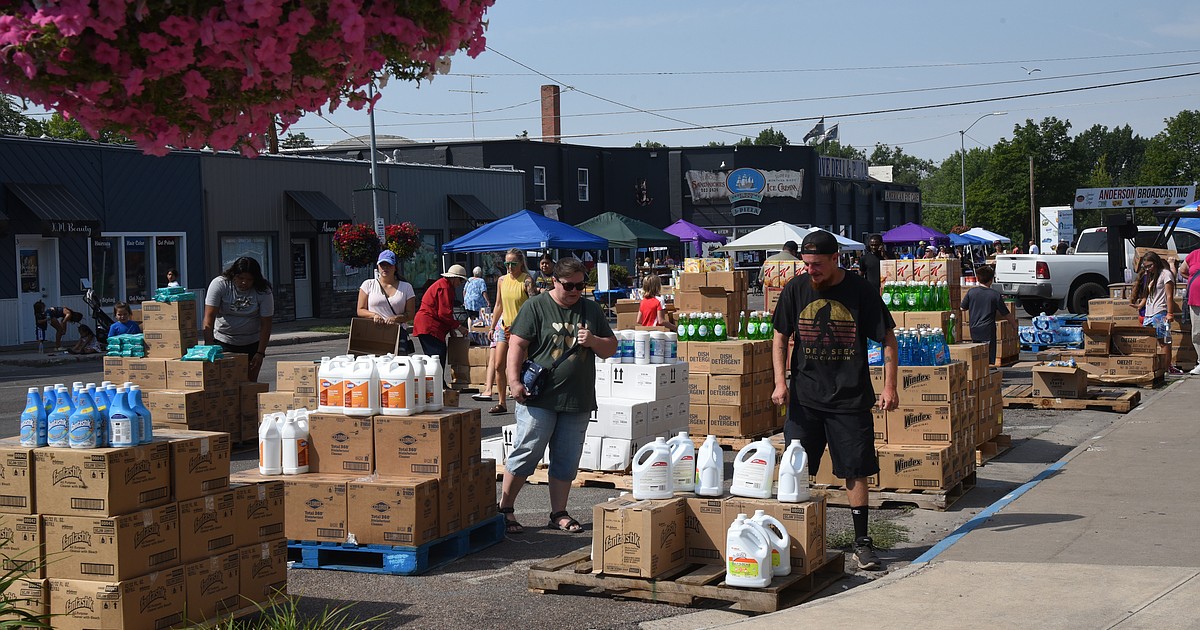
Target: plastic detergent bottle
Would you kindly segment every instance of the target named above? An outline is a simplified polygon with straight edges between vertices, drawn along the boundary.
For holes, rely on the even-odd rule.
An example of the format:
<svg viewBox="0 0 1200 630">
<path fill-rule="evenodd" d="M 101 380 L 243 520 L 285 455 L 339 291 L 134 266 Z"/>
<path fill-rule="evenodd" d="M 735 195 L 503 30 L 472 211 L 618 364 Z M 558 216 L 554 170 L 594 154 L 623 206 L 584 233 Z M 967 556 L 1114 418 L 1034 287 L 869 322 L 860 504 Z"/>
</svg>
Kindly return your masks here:
<svg viewBox="0 0 1200 630">
<path fill-rule="evenodd" d="M 281 467 L 284 475 L 294 475 L 307 473 L 309 469 L 308 460 L 308 433 L 297 424 L 295 416 L 290 416 L 285 418 L 282 430 L 280 431 L 281 449 Z"/>
<path fill-rule="evenodd" d="M 47 446 L 47 414 L 37 387 L 30 387 L 27 391 L 27 403 L 20 419 L 20 445 L 26 447 Z"/>
<path fill-rule="evenodd" d="M 96 408 L 102 415 L 107 416 L 107 400 L 104 396 L 100 395 L 95 383 L 87 383 L 84 388 L 91 396 Z"/>
<path fill-rule="evenodd" d="M 59 386 L 56 391 L 56 401 L 54 410 L 47 417 L 47 438 L 48 446 L 64 448 L 69 447 L 69 418 L 75 408 L 68 389 L 64 386 Z"/>
<path fill-rule="evenodd" d="M 96 448 L 103 445 L 99 440 L 98 424 L 103 422 L 103 417 L 98 413 L 90 395 L 84 388 L 77 398 L 78 406 L 68 419 L 68 443 L 70 448 L 81 449 L 87 449 Z"/>
<path fill-rule="evenodd" d="M 713 335 L 715 341 L 726 341 L 728 331 L 727 328 L 726 315 L 723 313 L 716 313 L 714 318 Z"/>
<path fill-rule="evenodd" d="M 44 409 L 47 416 L 53 412 L 57 398 L 56 387 L 52 385 L 44 386 L 41 398 Z"/>
<path fill-rule="evenodd" d="M 804 502 L 810 500 L 810 494 L 808 476 L 808 459 L 807 454 L 798 439 L 793 439 L 785 450 L 779 464 L 778 489 L 778 501 L 792 503 Z"/>
<path fill-rule="evenodd" d="M 770 498 L 774 473 L 776 455 L 774 446 L 765 438 L 746 445 L 740 450 L 734 460 L 734 472 L 731 489 L 731 493 L 737 496 L 756 498 Z"/>
<path fill-rule="evenodd" d="M 678 362 L 678 347 L 679 337 L 678 333 L 672 332 L 667 332 L 666 337 L 665 363 L 673 363 Z"/>
<path fill-rule="evenodd" d="M 412 367 L 407 357 L 394 357 L 379 367 L 380 387 L 380 414 L 390 416 L 408 416 L 414 413 L 412 405 L 412 391 L 416 388 L 416 384 Z"/>
<path fill-rule="evenodd" d="M 342 371 L 345 365 L 342 361 L 328 357 L 322 357 L 318 373 L 318 411 L 322 413 L 343 413 L 343 396 L 344 392 Z"/>
<path fill-rule="evenodd" d="M 124 387 L 118 387 L 116 397 L 111 406 L 108 424 L 109 443 L 114 447 L 127 447 L 137 445 L 140 441 L 138 433 L 139 421 L 136 414 L 129 408 L 127 394 Z"/>
<path fill-rule="evenodd" d="M 654 441 L 643 446 L 635 453 L 632 464 L 633 480 L 633 497 L 638 500 L 655 499 L 670 499 L 673 495 L 671 457 L 671 449 L 663 437 L 658 437 Z"/>
<path fill-rule="evenodd" d="M 141 386 L 137 385 L 130 385 L 127 394 L 130 408 L 135 412 L 139 419 L 140 426 L 139 439 L 139 444 L 147 444 L 153 441 L 153 434 L 152 417 L 150 412 L 143 402 Z"/>
<path fill-rule="evenodd" d="M 343 414 L 348 416 L 359 417 L 369 416 L 377 414 L 379 381 L 375 361 L 368 357 L 358 357 L 345 371 L 344 387 Z"/>
<path fill-rule="evenodd" d="M 695 491 L 698 496 L 719 497 L 724 494 L 724 464 L 722 450 L 714 435 L 708 435 L 702 444 L 696 461 L 697 469 Z"/>
<path fill-rule="evenodd" d="M 790 536 L 785 526 L 776 518 L 767 514 L 762 510 L 756 510 L 751 520 L 761 527 L 771 545 L 771 558 L 772 576 L 788 576 L 791 572 L 790 547 Z"/>
<path fill-rule="evenodd" d="M 426 386 L 425 411 L 440 411 L 444 405 L 444 377 L 439 355 L 425 356 L 425 378 Z"/>
<path fill-rule="evenodd" d="M 411 371 L 415 382 L 415 386 L 412 391 L 412 401 L 410 405 L 414 413 L 421 413 L 425 411 L 425 403 L 427 396 L 426 392 L 427 384 L 426 380 L 424 355 L 410 355 L 408 358 L 410 363 Z"/>
<path fill-rule="evenodd" d="M 671 454 L 671 465 L 673 490 L 677 492 L 694 492 L 696 484 L 696 467 L 695 448 L 693 443 L 686 431 L 680 431 L 676 436 L 667 441 Z"/>
<path fill-rule="evenodd" d="M 259 470 L 261 475 L 270 476 L 282 474 L 282 446 L 280 430 L 276 422 L 276 414 L 264 414 L 259 430 Z"/>
<path fill-rule="evenodd" d="M 739 514 L 731 524 L 727 532 L 726 547 L 726 563 L 727 573 L 725 583 L 729 586 L 749 588 L 763 588 L 769 585 L 772 579 L 770 555 L 772 546 L 759 525 L 748 520 L 744 514 Z"/>
<path fill-rule="evenodd" d="M 689 322 L 690 318 L 687 313 L 681 313 L 678 318 L 677 327 L 677 341 L 685 341 L 685 342 L 689 340 L 688 333 Z"/>
</svg>

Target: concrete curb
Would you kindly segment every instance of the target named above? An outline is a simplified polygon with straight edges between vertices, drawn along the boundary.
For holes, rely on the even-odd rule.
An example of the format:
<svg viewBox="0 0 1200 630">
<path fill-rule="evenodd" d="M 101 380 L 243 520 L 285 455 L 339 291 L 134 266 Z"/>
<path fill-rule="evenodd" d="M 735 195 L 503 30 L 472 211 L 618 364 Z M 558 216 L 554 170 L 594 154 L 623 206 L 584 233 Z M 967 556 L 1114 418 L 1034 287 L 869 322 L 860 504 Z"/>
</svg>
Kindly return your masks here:
<svg viewBox="0 0 1200 630">
<path fill-rule="evenodd" d="M 0 365 L 23 367 L 53 367 L 93 361 L 101 361 L 105 355 L 101 354 L 81 355 L 71 355 L 64 352 L 51 357 L 38 355 L 33 357 L 25 356 L 7 358 L 0 354 Z M 272 337 L 268 347 L 277 347 L 309 343 L 342 340 L 347 339 L 347 334 L 343 333 L 313 332 L 294 332 Z"/>
<path fill-rule="evenodd" d="M 0 358 L 0 365 L 5 365 L 21 367 L 49 367 L 67 365 L 77 363 L 90 362 L 94 361 L 98 362 L 103 358 L 104 354 L 77 355 L 64 354 L 62 356 L 56 355 L 52 357 L 38 358 L 16 358 L 10 359 Z"/>
</svg>

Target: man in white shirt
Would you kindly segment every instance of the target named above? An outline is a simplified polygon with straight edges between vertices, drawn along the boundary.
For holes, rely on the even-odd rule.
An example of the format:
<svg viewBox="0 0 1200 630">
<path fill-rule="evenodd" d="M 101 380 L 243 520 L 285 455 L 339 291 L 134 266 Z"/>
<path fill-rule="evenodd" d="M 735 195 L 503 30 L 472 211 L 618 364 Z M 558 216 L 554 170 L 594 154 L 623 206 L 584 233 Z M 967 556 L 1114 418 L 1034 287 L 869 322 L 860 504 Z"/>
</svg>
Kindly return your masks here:
<svg viewBox="0 0 1200 630">
<path fill-rule="evenodd" d="M 1028 254 L 1040 254 L 1040 250 L 1036 242 L 1031 240 L 1028 244 Z"/>
</svg>

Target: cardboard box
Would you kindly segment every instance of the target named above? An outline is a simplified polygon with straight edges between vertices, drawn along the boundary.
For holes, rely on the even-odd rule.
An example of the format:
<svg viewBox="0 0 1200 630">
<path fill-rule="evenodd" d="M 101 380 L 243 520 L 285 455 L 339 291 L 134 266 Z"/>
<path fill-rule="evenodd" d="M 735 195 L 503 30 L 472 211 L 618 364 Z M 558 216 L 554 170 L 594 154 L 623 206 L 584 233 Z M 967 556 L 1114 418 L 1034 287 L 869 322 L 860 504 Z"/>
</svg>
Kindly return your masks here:
<svg viewBox="0 0 1200 630">
<path fill-rule="evenodd" d="M 966 404 L 961 402 L 954 402 L 935 405 L 903 405 L 894 410 L 886 412 L 887 436 L 887 443 L 898 445 L 919 445 L 951 442 L 953 435 L 970 423 L 970 415 Z"/>
<path fill-rule="evenodd" d="M 593 509 L 593 561 L 594 571 L 610 575 L 623 575 L 652 578 L 662 575 L 685 564 L 685 531 L 686 501 L 680 498 L 657 501 L 624 501 L 620 499 L 596 505 Z"/>
<path fill-rule="evenodd" d="M 717 342 L 709 344 L 709 374 L 735 375 L 748 374 L 757 371 L 754 362 L 754 357 L 760 342 L 745 340 Z"/>
<path fill-rule="evenodd" d="M 186 573 L 182 566 L 118 582 L 65 579 L 49 579 L 50 610 L 56 630 L 158 630 L 183 623 L 186 600 Z"/>
<path fill-rule="evenodd" d="M 17 612 L 23 612 L 33 616 L 44 617 L 48 615 L 50 611 L 48 581 L 44 579 L 18 578 L 12 581 L 7 589 L 0 595 L 11 607 L 9 614 L 0 614 L 0 625 L 7 627 L 25 618 Z"/>
<path fill-rule="evenodd" d="M 1141 327 L 1140 317 L 1137 310 L 1126 300 L 1100 299 L 1089 300 L 1088 325 L 1094 328 L 1101 323 L 1112 329 L 1121 328 L 1130 328 L 1137 329 Z"/>
<path fill-rule="evenodd" d="M 259 543 L 239 548 L 239 579 L 240 591 L 243 601 L 266 602 L 287 592 L 287 539 L 280 538 L 271 541 Z"/>
<path fill-rule="evenodd" d="M 170 465 L 170 445 L 164 441 L 151 444 L 124 448 L 78 449 L 44 447 L 34 450 L 35 503 L 39 512 L 45 514 L 95 516 L 108 517 L 163 505 L 170 501 L 171 470 Z"/>
<path fill-rule="evenodd" d="M 309 471 L 313 473 L 368 475 L 373 472 L 374 434 L 374 423 L 372 417 L 353 417 L 337 414 L 314 413 L 309 415 L 309 435 L 308 439 Z"/>
<path fill-rule="evenodd" d="M 711 271 L 706 273 L 705 286 L 710 287 L 718 287 L 730 292 L 738 292 L 745 293 L 748 289 L 748 273 L 745 271 Z"/>
<path fill-rule="evenodd" d="M 887 443 L 888 439 L 887 422 L 887 412 L 877 407 L 872 407 L 873 427 L 873 437 L 876 444 Z"/>
<path fill-rule="evenodd" d="M 967 377 L 970 382 L 984 378 L 990 372 L 988 343 L 958 343 L 949 346 L 951 360 L 965 362 L 967 369 Z"/>
<path fill-rule="evenodd" d="M 293 391 L 273 391 L 271 392 L 265 392 L 257 394 L 258 406 L 258 415 L 260 418 L 266 414 L 273 413 L 285 412 L 291 409 L 300 408 L 296 403 L 296 397 Z M 313 405 L 310 409 L 316 409 Z"/>
<path fill-rule="evenodd" d="M 810 573 L 825 560 L 826 505 L 824 496 L 817 496 L 813 501 L 798 503 L 781 503 L 774 499 L 754 499 L 734 496 L 725 501 L 723 516 L 727 526 L 740 514 L 753 515 L 756 510 L 761 510 L 780 521 L 788 532 L 790 540 L 790 554 L 793 575 L 804 575 Z"/>
<path fill-rule="evenodd" d="M 579 469 L 592 471 L 601 470 L 601 460 L 602 444 L 603 436 L 585 436 L 579 464 Z"/>
<path fill-rule="evenodd" d="M 179 510 L 174 504 L 114 517 L 62 516 L 48 515 L 43 517 L 47 559 L 46 573 L 50 578 L 122 580 L 173 567 L 180 562 L 181 547 Z"/>
<path fill-rule="evenodd" d="M 633 453 L 647 443 L 654 441 L 654 437 L 644 436 L 630 439 L 609 437 L 602 437 L 601 446 L 600 465 L 599 470 L 610 472 L 624 472 L 629 470 Z"/>
<path fill-rule="evenodd" d="M 188 390 L 212 390 L 219 389 L 224 383 L 221 362 L 231 360 L 223 358 L 214 362 L 198 361 L 166 360 L 166 387 L 171 389 Z"/>
<path fill-rule="evenodd" d="M 707 272 L 693 273 L 680 273 L 677 279 L 676 294 L 688 292 L 698 292 L 701 287 L 708 285 Z M 620 306 L 620 300 L 617 305 Z M 618 313 L 623 312 L 618 310 Z"/>
<path fill-rule="evenodd" d="M 688 399 L 691 404 L 698 405 L 705 405 L 709 404 L 708 396 L 709 378 L 708 374 L 692 371 L 689 376 L 688 385 Z"/>
<path fill-rule="evenodd" d="M 810 475 L 810 484 L 825 485 L 839 487 L 845 487 L 844 479 L 834 475 L 831 457 L 828 447 L 826 447 L 818 464 L 817 475 Z M 875 475 L 868 478 L 868 488 L 875 489 L 880 488 L 880 475 Z M 878 445 L 876 448 L 877 455 L 879 449 L 884 445 Z"/>
<path fill-rule="evenodd" d="M 1039 365 L 1032 368 L 1032 388 L 1029 394 L 1035 397 L 1062 398 L 1085 398 L 1087 394 L 1087 382 L 1088 376 L 1086 371 L 1076 367 Z"/>
<path fill-rule="evenodd" d="M 903 489 L 946 490 L 956 482 L 952 463 L 950 446 L 903 446 L 890 444 L 881 446 L 877 449 L 881 471 L 879 483 L 882 488 Z"/>
<path fill-rule="evenodd" d="M 444 411 L 418 414 L 406 417 L 374 416 L 374 440 L 376 447 L 376 471 L 382 477 L 392 477 L 425 476 L 440 477 L 451 472 L 461 461 L 462 454 L 461 435 L 461 418 L 459 413 Z"/>
<path fill-rule="evenodd" d="M 127 381 L 139 385 L 143 390 L 166 389 L 168 385 L 166 368 L 168 359 L 156 358 L 138 358 L 124 357 L 120 358 L 121 367 L 113 372 L 119 372 L 121 380 L 111 379 L 108 371 L 110 363 L 115 364 L 107 359 L 117 359 L 117 357 L 106 357 L 105 363 L 106 379 L 122 383 Z"/>
<path fill-rule="evenodd" d="M 348 483 L 348 499 L 350 507 L 349 528 L 360 544 L 375 544 L 409 546 L 418 546 L 431 541 L 439 537 L 439 481 L 435 479 L 411 477 L 371 481 L 356 481 Z"/>
<path fill-rule="evenodd" d="M 466 494 L 464 476 L 460 470 L 439 478 L 437 491 L 438 501 L 437 513 L 438 525 L 438 537 L 446 536 L 463 528 L 462 513 L 462 498 Z"/>
<path fill-rule="evenodd" d="M 186 584 L 186 612 L 188 620 L 200 620 L 211 619 L 245 607 L 250 603 L 242 600 L 240 592 L 240 558 L 239 551 L 235 550 L 192 563 L 185 566 Z"/>
<path fill-rule="evenodd" d="M 649 403 L 629 400 L 621 398 L 597 398 L 597 409 L 595 413 L 601 434 L 606 437 L 629 439 L 640 438 L 648 434 L 648 428 L 650 408 Z"/>
<path fill-rule="evenodd" d="M 471 346 L 468 348 L 467 365 L 475 367 L 486 367 L 490 360 L 493 350 L 490 346 Z"/>
<path fill-rule="evenodd" d="M 724 564 L 726 539 L 729 523 L 725 521 L 724 510 L 725 498 L 687 497 L 685 501 L 685 560 L 690 563 L 715 564 Z"/>
<path fill-rule="evenodd" d="M 1153 330 L 1145 327 L 1142 331 L 1114 332 L 1111 336 L 1111 355 L 1155 355 L 1159 350 L 1159 342 Z"/>
<path fill-rule="evenodd" d="M 469 409 L 456 409 L 460 415 L 461 428 L 460 439 L 462 447 L 461 461 L 465 463 L 479 458 L 481 454 L 480 446 L 482 437 L 482 428 L 481 411 L 478 407 Z"/>
<path fill-rule="evenodd" d="M 121 357 L 106 356 L 102 358 L 104 380 L 108 380 L 115 383 L 122 383 L 131 380 L 127 378 L 127 371 L 125 367 L 125 358 Z"/>
<path fill-rule="evenodd" d="M 150 412 L 155 423 L 189 424 L 194 423 L 201 423 L 206 420 L 209 402 L 206 397 L 206 393 L 200 390 L 158 389 L 143 392 L 143 402 Z"/>
<path fill-rule="evenodd" d="M 34 465 L 33 449 L 21 446 L 18 438 L 0 439 L 0 514 L 35 514 Z"/>
<path fill-rule="evenodd" d="M 276 391 L 292 391 L 308 395 L 317 395 L 319 363 L 311 361 L 279 361 L 276 367 Z"/>
<path fill-rule="evenodd" d="M 188 330 L 147 330 L 143 332 L 146 356 L 154 358 L 178 359 L 184 355 L 188 349 L 198 344 L 198 332 L 194 329 Z"/>
<path fill-rule="evenodd" d="M 347 534 L 347 478 L 343 476 L 311 473 L 304 475 L 288 476 L 284 478 L 285 496 L 285 538 L 294 540 L 311 541 L 345 542 Z"/>
<path fill-rule="evenodd" d="M 195 332 L 199 329 L 197 316 L 198 312 L 198 305 L 196 301 L 182 301 L 165 303 L 152 301 L 143 301 L 140 306 L 141 328 L 145 331 L 190 331 Z"/>
<path fill-rule="evenodd" d="M 708 405 L 708 433 L 713 435 L 731 437 L 747 436 L 757 433 L 760 425 L 758 421 L 760 408 L 751 402 L 740 406 L 718 405 Z"/>
<path fill-rule="evenodd" d="M 476 465 L 477 471 L 477 498 L 478 502 L 475 508 L 480 521 L 485 520 L 498 514 L 497 495 L 497 463 L 495 459 L 485 458 Z"/>
<path fill-rule="evenodd" d="M 170 443 L 173 495 L 176 501 L 185 501 L 209 494 L 226 490 L 229 484 L 231 444 L 229 434 L 216 432 L 167 430 L 156 432 L 155 439 L 164 439 Z"/>
<path fill-rule="evenodd" d="M 0 517 L 0 571 L 6 573 L 12 571 L 27 579 L 39 579 L 45 577 L 45 566 L 43 529 L 41 516 L 35 515 L 12 515 Z"/>
<path fill-rule="evenodd" d="M 1085 354 L 1095 356 L 1106 356 L 1110 353 L 1111 343 L 1110 331 L 1106 328 L 1093 328 L 1085 321 L 1083 328 L 1083 349 Z"/>
<path fill-rule="evenodd" d="M 235 493 L 231 490 L 179 502 L 181 562 L 189 563 L 236 549 L 235 541 L 237 526 L 235 519 L 236 507 Z"/>
<path fill-rule="evenodd" d="M 755 375 L 750 374 L 740 375 L 718 374 L 711 374 L 708 380 L 709 384 L 708 401 L 710 405 L 740 406 L 754 402 L 754 393 Z"/>
<path fill-rule="evenodd" d="M 688 411 L 688 430 L 690 435 L 707 435 L 709 432 L 709 406 L 706 404 L 690 404 Z"/>
<path fill-rule="evenodd" d="M 352 319 L 348 339 L 348 353 L 356 356 L 373 354 L 379 356 L 389 354 L 400 354 L 401 326 L 394 324 L 375 323 L 372 319 L 356 317 Z"/>
<path fill-rule="evenodd" d="M 943 366 L 898 366 L 897 392 L 900 405 L 931 404 L 949 402 L 954 396 L 966 393 L 967 372 L 966 363 L 955 361 Z"/>
<path fill-rule="evenodd" d="M 265 480 L 258 483 L 238 484 L 232 487 L 235 497 L 234 521 L 235 525 L 235 546 L 242 547 L 272 540 L 284 536 L 285 506 L 285 488 L 282 480 Z"/>
<path fill-rule="evenodd" d="M 611 388 L 616 398 L 645 401 L 659 400 L 686 393 L 688 378 L 690 371 L 687 363 L 647 364 L 641 365 L 640 364 L 610 364 Z"/>
<path fill-rule="evenodd" d="M 227 353 L 218 363 L 222 380 L 226 387 L 235 388 L 239 387 L 241 384 L 249 381 L 248 375 L 249 367 L 249 355 L 233 353 Z"/>
</svg>

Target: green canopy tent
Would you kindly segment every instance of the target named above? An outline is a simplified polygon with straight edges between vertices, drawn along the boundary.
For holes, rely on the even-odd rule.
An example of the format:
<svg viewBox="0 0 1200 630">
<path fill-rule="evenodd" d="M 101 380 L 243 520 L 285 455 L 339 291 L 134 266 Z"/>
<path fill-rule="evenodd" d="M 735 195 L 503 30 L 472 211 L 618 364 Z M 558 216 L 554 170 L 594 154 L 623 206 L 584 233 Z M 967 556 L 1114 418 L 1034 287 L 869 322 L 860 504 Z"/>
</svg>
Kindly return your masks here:
<svg viewBox="0 0 1200 630">
<path fill-rule="evenodd" d="M 607 239 L 609 249 L 636 249 L 654 247 L 678 246 L 681 242 L 678 237 L 636 219 L 614 212 L 607 212 L 576 225 L 577 228 Z"/>
</svg>

